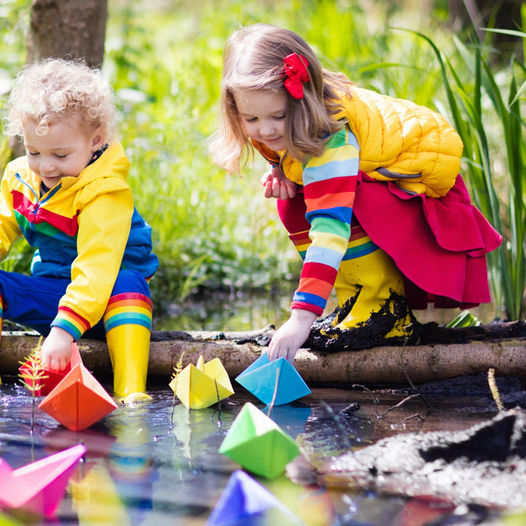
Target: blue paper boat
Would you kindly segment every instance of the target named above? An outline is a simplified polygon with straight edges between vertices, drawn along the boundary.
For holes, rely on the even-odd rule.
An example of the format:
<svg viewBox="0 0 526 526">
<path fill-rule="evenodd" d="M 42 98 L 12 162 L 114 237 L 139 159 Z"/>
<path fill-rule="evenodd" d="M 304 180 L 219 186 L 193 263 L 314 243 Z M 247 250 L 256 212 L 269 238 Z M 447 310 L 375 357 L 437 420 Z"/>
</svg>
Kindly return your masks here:
<svg viewBox="0 0 526 526">
<path fill-rule="evenodd" d="M 208 520 L 205 526 L 229 526 L 233 525 L 252 526 L 266 524 L 265 515 L 270 509 L 274 508 L 279 512 L 281 524 L 299 523 L 299 519 L 291 512 L 270 492 L 263 486 L 243 471 L 239 470 L 232 473 L 227 485 Z"/>
<path fill-rule="evenodd" d="M 267 353 L 264 353 L 246 369 L 236 377 L 236 381 L 260 400 L 267 405 L 271 403 L 275 395 L 274 405 L 281 405 L 289 403 L 311 393 L 311 391 L 292 364 L 283 357 L 275 360 L 269 360 Z"/>
</svg>

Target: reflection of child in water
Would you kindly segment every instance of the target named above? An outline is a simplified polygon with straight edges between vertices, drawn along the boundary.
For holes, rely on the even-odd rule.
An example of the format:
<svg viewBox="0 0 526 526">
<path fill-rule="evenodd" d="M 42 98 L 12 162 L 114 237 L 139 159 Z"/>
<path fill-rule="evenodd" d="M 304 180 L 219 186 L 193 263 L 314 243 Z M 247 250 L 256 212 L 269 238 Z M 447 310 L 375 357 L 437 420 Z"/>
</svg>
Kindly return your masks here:
<svg viewBox="0 0 526 526">
<path fill-rule="evenodd" d="M 348 329 L 367 326 L 373 313 L 390 312 L 394 321 L 383 333 L 385 338 L 410 336 L 412 315 L 406 307 L 399 316 L 392 299 L 406 297 L 412 308 L 425 308 L 429 302 L 446 307 L 466 307 L 489 301 L 485 254 L 500 245 L 501 238 L 471 203 L 459 172 L 462 144 L 458 135 L 440 115 L 405 100 L 395 99 L 353 86 L 343 75 L 324 70 L 309 45 L 294 32 L 268 25 L 260 24 L 239 30 L 229 38 L 225 51 L 222 84 L 222 122 L 211 148 L 215 162 L 232 173 L 239 170 L 242 153 L 256 149 L 269 161 L 273 169 L 263 177 L 266 197 L 277 197 L 278 214 L 304 261 L 299 286 L 293 297 L 291 318 L 275 333 L 268 350 L 271 358 L 283 356 L 292 361 L 298 348 L 304 343 L 317 316 L 321 315 L 334 285 L 340 307 L 352 305 L 347 315 L 334 321 L 339 328 Z"/>
<path fill-rule="evenodd" d="M 130 165 L 122 147 L 115 139 L 115 114 L 111 91 L 100 72 L 77 62 L 50 59 L 26 67 L 18 77 L 10 95 L 7 134 L 23 137 L 26 155 L 8 164 L 2 180 L 0 203 L 0 258 L 6 256 L 16 238 L 22 235 L 35 250 L 30 276 L 0 271 L 0 289 L 3 317 L 34 329 L 47 336 L 42 347 L 43 364 L 53 370 L 62 370 L 70 360 L 72 343 L 85 334 L 105 333 L 114 371 L 115 395 L 136 397 L 145 391 L 149 349 L 152 306 L 147 278 L 153 275 L 158 265 L 157 257 L 151 252 L 151 229 L 134 208 L 132 195 L 126 179 Z"/>
</svg>

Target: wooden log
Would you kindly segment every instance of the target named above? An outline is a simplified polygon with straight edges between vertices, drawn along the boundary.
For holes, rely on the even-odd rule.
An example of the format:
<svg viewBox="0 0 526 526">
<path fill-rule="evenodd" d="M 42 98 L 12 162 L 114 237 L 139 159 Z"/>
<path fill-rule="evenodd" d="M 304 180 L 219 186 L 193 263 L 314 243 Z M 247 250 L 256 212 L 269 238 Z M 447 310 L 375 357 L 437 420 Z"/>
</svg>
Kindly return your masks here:
<svg viewBox="0 0 526 526">
<path fill-rule="evenodd" d="M 484 372 L 493 367 L 497 375 L 526 378 L 526 337 L 486 341 L 475 341 L 453 344 L 432 344 L 401 347 L 391 346 L 377 347 L 365 350 L 325 353 L 300 348 L 294 364 L 307 383 L 324 383 L 347 384 L 352 383 L 402 385 L 408 383 L 407 377 L 416 383 Z M 200 354 L 207 361 L 218 356 L 231 377 L 235 377 L 256 359 L 265 348 L 253 343 L 238 343 L 234 340 L 218 339 L 203 340 L 203 333 L 199 333 L 201 339 L 191 339 L 192 333 L 180 333 L 188 335 L 188 339 L 177 339 L 152 341 L 149 362 L 149 376 L 169 379 L 176 364 L 180 361 L 184 367 L 189 363 L 195 363 Z M 38 338 L 24 333 L 3 333 L 0 348 L 0 374 L 17 374 L 19 362 L 24 360 L 37 343 Z M 80 340 L 79 345 L 84 363 L 97 377 L 111 376 L 111 365 L 105 342 L 90 340 Z M 217 338 L 217 334 L 207 332 L 206 336 Z"/>
</svg>

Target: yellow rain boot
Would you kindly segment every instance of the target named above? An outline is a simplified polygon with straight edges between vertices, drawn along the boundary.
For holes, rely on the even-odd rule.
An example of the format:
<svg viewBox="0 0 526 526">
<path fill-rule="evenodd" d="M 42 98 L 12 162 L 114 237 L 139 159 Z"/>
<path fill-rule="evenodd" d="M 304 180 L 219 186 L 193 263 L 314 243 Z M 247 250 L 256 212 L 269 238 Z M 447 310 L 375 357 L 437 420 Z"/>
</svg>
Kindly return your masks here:
<svg viewBox="0 0 526 526">
<path fill-rule="evenodd" d="M 116 397 L 122 397 L 124 402 L 132 402 L 151 398 L 145 392 L 148 366 L 152 309 L 151 301 L 146 296 L 139 294 L 120 294 L 111 298 L 104 316 L 107 343 L 114 374 L 114 392 Z"/>
<path fill-rule="evenodd" d="M 403 279 L 391 258 L 381 249 L 372 242 L 368 236 L 363 235 L 355 245 L 351 240 L 347 254 L 352 255 L 354 250 L 356 257 L 342 261 L 335 283 L 335 289 L 340 308 L 352 298 L 354 302 L 350 310 L 343 319 L 336 318 L 333 323 L 338 329 L 348 329 L 363 326 L 371 317 L 372 313 L 386 312 L 386 304 L 388 304 L 388 313 L 395 314 L 392 302 L 393 294 L 403 297 L 404 293 Z M 412 334 L 409 325 L 413 322 L 409 313 L 400 318 L 395 320 L 391 329 L 385 336 L 386 338 L 405 336 Z"/>
</svg>

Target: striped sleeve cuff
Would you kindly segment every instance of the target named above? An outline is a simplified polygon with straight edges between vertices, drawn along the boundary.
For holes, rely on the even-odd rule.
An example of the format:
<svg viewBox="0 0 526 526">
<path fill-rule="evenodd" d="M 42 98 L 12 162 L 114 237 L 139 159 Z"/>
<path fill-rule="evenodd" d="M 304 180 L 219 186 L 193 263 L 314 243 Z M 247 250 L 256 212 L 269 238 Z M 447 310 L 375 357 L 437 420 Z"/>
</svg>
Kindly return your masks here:
<svg viewBox="0 0 526 526">
<path fill-rule="evenodd" d="M 317 295 L 306 292 L 295 291 L 292 302 L 291 309 L 301 309 L 310 311 L 314 313 L 318 316 L 322 314 L 325 308 L 326 304 L 326 299 Z"/>
<path fill-rule="evenodd" d="M 78 341 L 83 334 L 91 327 L 88 321 L 68 307 L 59 307 L 57 315 L 51 324 L 51 327 L 58 327 L 66 331 L 73 337 L 75 341 Z"/>
</svg>

